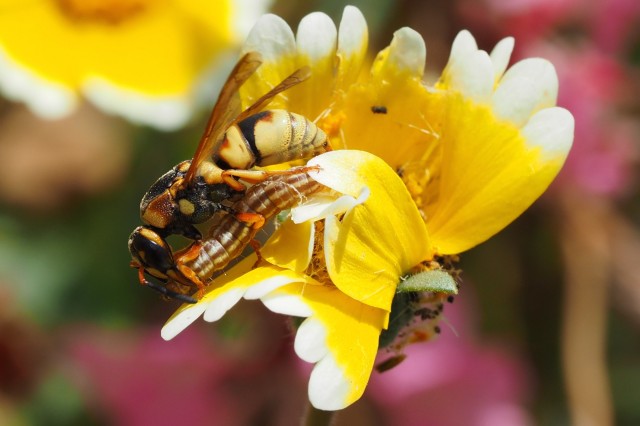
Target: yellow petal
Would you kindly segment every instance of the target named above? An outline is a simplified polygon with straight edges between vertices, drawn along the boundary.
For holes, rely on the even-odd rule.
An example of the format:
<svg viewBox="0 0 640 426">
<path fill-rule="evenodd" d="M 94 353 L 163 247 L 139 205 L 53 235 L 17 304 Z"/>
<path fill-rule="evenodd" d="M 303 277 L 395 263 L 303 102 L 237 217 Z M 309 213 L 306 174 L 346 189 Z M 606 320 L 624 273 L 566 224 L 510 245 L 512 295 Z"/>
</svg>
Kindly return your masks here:
<svg viewBox="0 0 640 426">
<path fill-rule="evenodd" d="M 120 87 L 133 89 L 152 95 L 161 95 L 185 93 L 210 60 L 212 51 L 218 51 L 230 45 L 234 37 L 230 30 L 228 2 L 221 2 L 217 7 L 217 13 L 202 13 L 210 6 L 203 0 L 199 6 L 190 6 L 187 10 L 200 9 L 200 14 L 186 13 L 178 3 L 162 2 L 148 7 L 117 25 L 100 22 L 87 22 L 77 21 L 63 13 L 56 3 L 51 1 L 41 1 L 29 7 L 19 7 L 15 4 L 0 5 L 3 11 L 0 15 L 0 39 L 4 48 L 9 55 L 24 66 L 39 73 L 42 77 L 78 89 L 88 77 L 100 77 Z M 193 43 L 196 32 L 200 35 L 199 43 Z"/>
<path fill-rule="evenodd" d="M 294 300 L 307 306 L 310 311 L 310 315 L 299 328 L 296 335 L 295 346 L 296 353 L 305 361 L 316 363 L 309 382 L 309 400 L 315 408 L 326 410 L 339 410 L 358 400 L 362 395 L 368 382 L 378 348 L 379 336 L 387 315 L 385 311 L 368 306 L 350 298 L 332 286 L 325 286 L 296 283 L 279 288 L 262 299 L 265 305 L 271 309 L 275 304 L 277 312 L 289 314 L 286 306 L 296 306 Z"/>
<path fill-rule="evenodd" d="M 365 203 L 356 206 L 340 220 L 330 217 L 325 220 L 325 241 L 324 246 L 328 271 L 332 280 L 339 289 L 353 298 L 374 307 L 389 311 L 399 278 L 422 261 L 431 258 L 432 252 L 425 225 L 415 205 L 402 181 L 384 161 L 367 152 L 342 150 L 329 152 L 311 160 L 308 165 L 319 165 L 322 169 L 317 173 L 309 173 L 319 182 L 337 191 L 357 198 L 368 193 Z"/>
<path fill-rule="evenodd" d="M 353 6 L 346 6 L 343 13 L 338 32 L 338 42 L 337 55 L 339 59 L 338 72 L 338 87 L 342 90 L 346 90 L 357 78 L 360 73 L 366 56 L 368 44 L 368 30 L 365 18 L 360 10 Z"/>
<path fill-rule="evenodd" d="M 266 5 L 263 0 L 251 5 L 251 12 L 246 5 L 228 0 L 221 1 L 212 6 L 208 0 L 170 1 L 127 0 L 115 2 L 103 1 L 37 1 L 24 5 L 14 0 L 0 0 L 0 87 L 10 98 L 26 102 L 34 112 L 45 118 L 56 118 L 73 111 L 75 97 L 81 94 L 107 112 L 120 114 L 131 120 L 168 130 L 182 126 L 188 121 L 196 106 L 195 89 L 212 66 L 222 64 L 222 60 L 244 35 L 248 18 L 254 19 Z M 50 88 L 44 91 L 27 82 L 35 82 Z"/>
<path fill-rule="evenodd" d="M 296 36 L 298 64 L 311 66 L 312 76 L 297 88 L 291 90 L 287 94 L 290 104 L 296 106 L 296 111 L 312 120 L 316 119 L 329 104 L 332 96 L 332 92 L 335 87 L 337 31 L 333 22 L 325 13 L 315 12 L 304 17 L 300 22 Z"/>
<path fill-rule="evenodd" d="M 314 235 L 314 228 L 312 222 L 304 222 L 299 224 L 295 224 L 290 220 L 285 220 L 278 228 L 270 238 L 260 252 L 263 259 L 271 264 L 275 265 L 298 272 L 303 272 L 307 267 L 311 259 Z"/>
<path fill-rule="evenodd" d="M 293 282 L 304 281 L 304 278 L 292 271 L 284 270 L 270 265 L 251 270 L 257 259 L 256 255 L 251 255 L 210 283 L 203 298 L 194 304 L 183 304 L 167 321 L 161 331 L 161 336 L 166 340 L 170 340 L 204 314 L 204 319 L 210 322 L 217 321 L 243 297 L 250 299 L 256 299 L 279 287 Z"/>
<path fill-rule="evenodd" d="M 274 87 L 299 68 L 295 38 L 292 30 L 282 18 L 272 14 L 267 14 L 260 18 L 250 32 L 242 48 L 241 53 L 257 52 L 261 54 L 263 62 L 254 75 L 241 87 L 240 91 L 243 107 L 247 107 Z M 282 108 L 298 112 L 294 109 L 288 108 L 287 95 L 289 91 L 274 98 L 269 105 L 270 108 Z"/>
<path fill-rule="evenodd" d="M 352 85 L 343 97 L 337 102 L 336 109 L 343 118 L 340 135 L 330 141 L 338 148 L 342 148 L 368 151 L 383 159 L 394 169 L 398 169 L 406 163 L 408 159 L 419 158 L 432 146 L 436 136 L 433 131 L 434 122 L 428 119 L 431 107 L 428 102 L 427 91 L 421 82 L 426 52 L 423 40 L 415 31 L 405 28 L 396 32 L 390 46 L 378 54 L 369 78 L 357 84 Z"/>
<path fill-rule="evenodd" d="M 428 228 L 434 245 L 439 253 L 446 254 L 460 253 L 484 241 L 499 231 L 516 218 L 540 196 L 560 170 L 568 153 L 573 136 L 573 119 L 566 111 L 553 109 L 540 111 L 538 118 L 531 118 L 531 126 L 536 129 L 534 137 L 528 136 L 528 132 L 508 122 L 497 120 L 489 106 L 478 105 L 458 95 L 451 95 L 443 106 L 442 146 L 439 177 L 427 186 L 425 193 L 435 195 L 425 207 Z"/>
</svg>

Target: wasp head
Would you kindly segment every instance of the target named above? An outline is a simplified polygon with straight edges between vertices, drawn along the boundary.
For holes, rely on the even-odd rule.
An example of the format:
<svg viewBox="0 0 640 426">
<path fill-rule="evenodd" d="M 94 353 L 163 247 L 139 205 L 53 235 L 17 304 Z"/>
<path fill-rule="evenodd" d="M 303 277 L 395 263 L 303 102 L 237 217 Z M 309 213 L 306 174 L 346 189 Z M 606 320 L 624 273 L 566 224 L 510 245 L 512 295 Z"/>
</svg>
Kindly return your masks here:
<svg viewBox="0 0 640 426">
<path fill-rule="evenodd" d="M 139 226 L 131 234 L 128 241 L 128 247 L 133 259 L 132 266 L 142 267 L 146 272 L 155 277 L 162 280 L 167 280 L 168 276 L 168 271 L 174 269 L 175 265 L 171 248 L 162 237 L 150 228 Z"/>
<path fill-rule="evenodd" d="M 192 286 L 177 270 L 172 253 L 172 249 L 160 235 L 150 228 L 140 226 L 133 231 L 128 240 L 128 247 L 132 257 L 131 266 L 139 270 L 140 283 L 147 286 L 160 293 L 166 298 L 179 300 L 188 303 L 196 303 L 196 299 L 187 294 L 192 290 Z M 148 280 L 143 277 L 145 273 L 160 280 L 160 284 Z"/>
</svg>

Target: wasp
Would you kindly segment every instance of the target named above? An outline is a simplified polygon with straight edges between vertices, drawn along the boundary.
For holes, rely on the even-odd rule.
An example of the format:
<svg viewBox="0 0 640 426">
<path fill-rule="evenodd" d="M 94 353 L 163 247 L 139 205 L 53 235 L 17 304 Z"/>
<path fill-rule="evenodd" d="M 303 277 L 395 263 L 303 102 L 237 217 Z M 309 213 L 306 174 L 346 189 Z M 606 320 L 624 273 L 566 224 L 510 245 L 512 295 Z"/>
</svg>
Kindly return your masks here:
<svg viewBox="0 0 640 426">
<path fill-rule="evenodd" d="M 240 199 L 233 203 L 230 210 L 221 212 L 222 216 L 218 222 L 213 225 L 205 238 L 194 241 L 187 247 L 175 253 L 162 237 L 151 228 L 142 226 L 135 229 L 129 238 L 128 245 L 133 258 L 131 266 L 138 269 L 141 284 L 146 285 L 168 297 L 191 303 L 197 302 L 190 294 L 195 292 L 198 299 L 202 297 L 206 286 L 216 272 L 221 270 L 242 253 L 249 244 L 253 245 L 259 255 L 254 238 L 257 232 L 262 229 L 266 222 L 282 211 L 290 209 L 304 201 L 306 197 L 324 190 L 326 187 L 311 178 L 307 172 L 318 167 L 303 167 L 290 168 L 287 174 L 272 176 L 248 188 Z M 145 278 L 145 273 L 160 280 L 162 284 L 153 283 Z"/>
<path fill-rule="evenodd" d="M 194 225 L 208 221 L 218 210 L 229 210 L 224 202 L 233 201 L 241 197 L 246 188 L 239 180 L 255 183 L 281 172 L 248 170 L 255 166 L 267 166 L 299 159 L 306 159 L 331 149 L 326 134 L 313 123 L 303 116 L 284 110 L 262 110 L 276 95 L 306 80 L 311 75 L 308 66 L 297 70 L 242 112 L 238 90 L 255 72 L 262 63 L 260 53 L 250 52 L 241 57 L 223 86 L 211 113 L 193 159 L 181 162 L 158 179 L 150 188 L 141 201 L 140 210 L 142 221 L 154 234 L 164 237 L 173 234 L 179 234 L 191 239 L 201 239 L 201 234 Z"/>
</svg>

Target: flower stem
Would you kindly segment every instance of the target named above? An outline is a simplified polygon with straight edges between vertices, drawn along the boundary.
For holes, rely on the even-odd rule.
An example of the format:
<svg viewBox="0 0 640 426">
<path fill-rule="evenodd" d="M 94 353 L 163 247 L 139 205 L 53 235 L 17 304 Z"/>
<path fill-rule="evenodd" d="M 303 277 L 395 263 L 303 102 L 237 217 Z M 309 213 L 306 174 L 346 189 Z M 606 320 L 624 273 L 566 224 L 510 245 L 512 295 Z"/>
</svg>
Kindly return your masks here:
<svg viewBox="0 0 640 426">
<path fill-rule="evenodd" d="M 334 424 L 336 416 L 334 411 L 326 411 L 317 409 L 308 403 L 303 417 L 302 426 L 329 426 Z"/>
<path fill-rule="evenodd" d="M 613 425 L 613 412 L 606 358 L 606 340 L 609 285 L 609 279 L 611 272 L 611 243 L 609 235 L 609 220 L 611 207 L 606 201 L 584 196 L 578 200 L 564 196 L 561 236 L 565 265 L 565 294 L 562 344 L 564 377 L 572 423 L 583 425 Z"/>
</svg>

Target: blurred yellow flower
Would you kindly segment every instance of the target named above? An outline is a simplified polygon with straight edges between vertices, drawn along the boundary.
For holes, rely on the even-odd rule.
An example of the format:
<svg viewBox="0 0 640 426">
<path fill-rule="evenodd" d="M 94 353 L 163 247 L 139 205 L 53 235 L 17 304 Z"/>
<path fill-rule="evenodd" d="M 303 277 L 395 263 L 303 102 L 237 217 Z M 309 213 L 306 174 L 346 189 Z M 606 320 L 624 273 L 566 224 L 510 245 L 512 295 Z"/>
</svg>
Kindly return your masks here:
<svg viewBox="0 0 640 426">
<path fill-rule="evenodd" d="M 369 73 L 361 73 L 367 48 L 367 25 L 358 8 L 346 8 L 338 31 L 326 15 L 314 12 L 301 20 L 296 37 L 286 23 L 274 15 L 263 16 L 251 32 L 243 50 L 261 52 L 264 63 L 241 90 L 244 105 L 248 105 L 300 66 L 309 65 L 314 72 L 310 80 L 278 96 L 271 104 L 316 119 L 338 150 L 313 158 L 308 164 L 320 166 L 320 171 L 309 174 L 333 191 L 309 198 L 304 205 L 296 208 L 262 249 L 263 263 L 251 271 L 256 256 L 249 257 L 212 284 L 204 298 L 195 305 L 184 306 L 166 323 L 161 335 L 169 340 L 201 315 L 208 321 L 216 321 L 241 298 L 260 299 L 272 311 L 306 318 L 296 333 L 295 351 L 303 360 L 316 363 L 309 384 L 309 399 L 317 409 L 334 410 L 346 407 L 362 396 L 370 375 L 382 330 L 388 327 L 391 305 L 401 282 L 410 275 L 435 268 L 441 256 L 456 255 L 486 240 L 514 220 L 544 191 L 562 167 L 573 141 L 573 119 L 569 111 L 556 107 L 557 79 L 553 66 L 543 59 L 526 59 L 506 71 L 514 40 L 503 39 L 490 54 L 478 49 L 472 36 L 463 30 L 454 41 L 448 66 L 432 87 L 422 83 L 426 51 L 423 39 L 409 27 L 398 30 L 389 46 L 378 54 Z"/>
<path fill-rule="evenodd" d="M 121 115 L 133 121 L 169 130 L 182 126 L 191 116 L 195 107 L 198 87 L 202 88 L 206 72 L 214 66 L 224 64 L 224 60 L 241 41 L 258 17 L 264 12 L 270 1 L 225 0 L 217 2 L 197 0 L 35 0 L 26 2 L 19 0 L 0 0 L 0 89 L 7 98 L 24 102 L 37 114 L 46 118 L 60 118 L 73 110 L 81 94 L 106 111 Z"/>
</svg>

